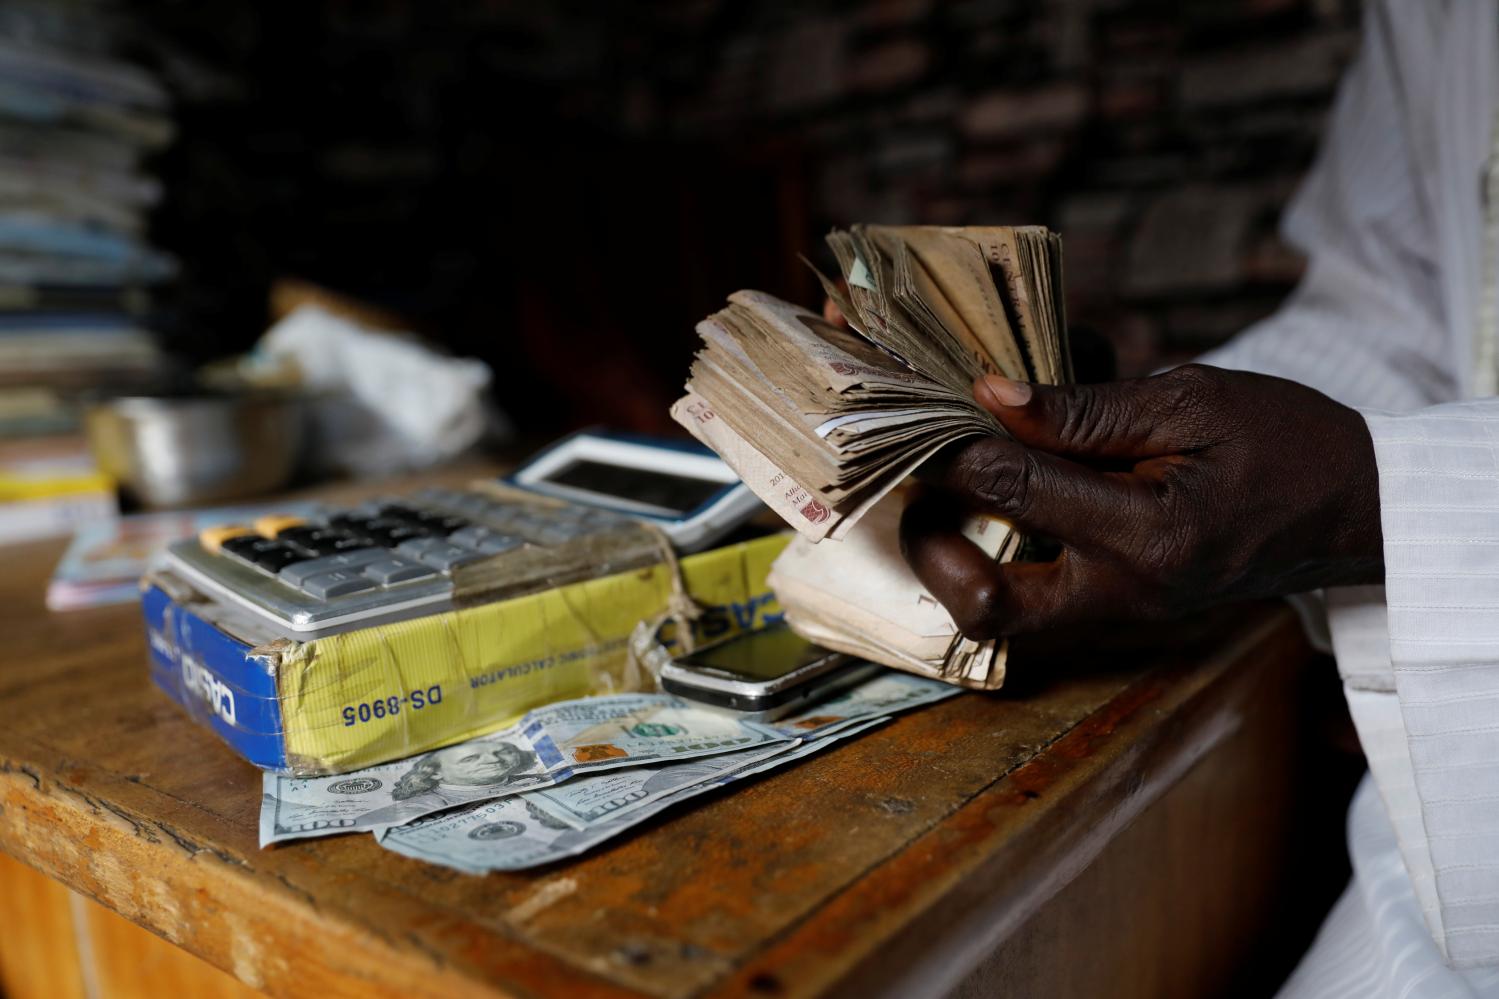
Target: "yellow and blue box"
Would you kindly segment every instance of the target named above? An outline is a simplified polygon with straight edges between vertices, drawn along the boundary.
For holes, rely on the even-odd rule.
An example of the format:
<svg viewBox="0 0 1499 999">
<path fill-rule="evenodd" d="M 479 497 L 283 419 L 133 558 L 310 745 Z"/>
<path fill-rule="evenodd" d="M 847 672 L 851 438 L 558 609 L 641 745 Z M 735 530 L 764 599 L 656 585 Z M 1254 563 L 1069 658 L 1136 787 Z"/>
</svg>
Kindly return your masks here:
<svg viewBox="0 0 1499 999">
<path fill-rule="evenodd" d="M 232 614 L 165 573 L 148 574 L 142 585 L 153 681 L 252 764 L 267 770 L 305 775 L 343 772 L 418 753 L 500 728 L 536 706 L 560 700 L 643 687 L 651 678 L 634 674 L 626 654 L 626 640 L 637 623 L 661 615 L 673 590 L 670 566 L 661 563 L 511 598 L 306 641 L 269 637 L 236 624 Z M 782 611 L 766 583 L 767 570 L 790 536 L 777 534 L 684 557 L 679 564 L 686 590 L 706 611 L 693 627 L 700 643 L 778 621 Z"/>
</svg>

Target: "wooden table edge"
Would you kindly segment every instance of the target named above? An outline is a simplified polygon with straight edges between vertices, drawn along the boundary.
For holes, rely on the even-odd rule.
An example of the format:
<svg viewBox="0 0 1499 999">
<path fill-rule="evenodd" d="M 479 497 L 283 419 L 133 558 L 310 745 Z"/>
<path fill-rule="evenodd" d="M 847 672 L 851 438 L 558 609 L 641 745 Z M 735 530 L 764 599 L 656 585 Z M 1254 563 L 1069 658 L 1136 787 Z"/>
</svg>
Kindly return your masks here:
<svg viewBox="0 0 1499 999">
<path fill-rule="evenodd" d="M 723 995 L 908 994 L 955 982 L 1023 918 L 1075 876 L 1108 840 L 1183 775 L 1198 758 L 1234 730 L 1231 693 L 1254 679 L 1243 660 L 1262 655 L 1311 656 L 1292 613 L 1283 608 L 1259 612 L 1230 645 L 1190 668 L 1151 670 L 1067 732 L 772 940 L 764 950 L 706 991 Z M 387 938 L 340 912 L 323 909 L 304 891 L 272 870 L 256 875 L 253 862 L 224 856 L 159 822 L 125 812 L 104 799 L 107 786 L 124 777 L 79 765 L 81 786 L 43 775 L 47 767 L 0 755 L 0 849 L 248 983 L 276 994 L 293 994 L 308 983 L 292 965 L 269 976 L 226 941 L 186 940 L 145 901 L 197 893 L 205 905 L 254 912 L 268 935 L 260 948 L 292 954 L 314 947 L 324 966 L 318 980 L 347 982 L 350 993 L 430 996 L 563 995 L 633 996 L 639 994 L 516 939 L 496 934 L 491 946 L 504 949 L 505 981 L 482 980 L 426 948 L 415 937 Z M 1041 835 L 1025 806 L 1043 793 L 1052 796 L 1051 814 L 1107 814 L 1106 823 L 1073 822 L 1070 836 Z M 963 920 L 969 932 L 935 934 L 920 943 L 900 931 L 920 918 L 939 918 L 946 929 Z M 96 866 L 98 857 L 132 858 L 129 883 Z M 227 877 L 204 879 L 191 865 L 222 864 Z M 49 833 L 61 827 L 78 831 L 70 839 Z M 49 811 L 45 821 L 33 821 L 33 809 Z"/>
<path fill-rule="evenodd" d="M 883 996 L 940 995 L 958 984 L 1020 924 L 1087 867 L 1112 838 L 1184 776 L 1194 764 L 1241 726 L 1235 697 L 1259 681 L 1250 659 L 1284 655 L 1286 669 L 1314 657 L 1292 610 L 1283 606 L 1262 612 L 1259 621 L 1206 661 L 1181 669 L 1153 669 L 1019 767 L 1000 778 L 932 828 L 825 903 L 706 993 L 715 996 Z M 1043 829 L 1030 805 L 1044 794 L 1052 798 Z M 918 923 L 935 929 L 918 940 L 907 930 Z"/>
<path fill-rule="evenodd" d="M 252 986 L 274 995 L 303 995 L 308 981 L 348 983 L 347 989 L 319 989 L 320 995 L 446 997 L 530 996 L 555 988 L 570 996 L 637 996 L 630 991 L 515 939 L 496 935 L 489 944 L 507 950 L 518 973 L 509 984 L 482 980 L 424 946 L 415 935 L 381 936 L 370 925 L 320 905 L 309 893 L 274 871 L 255 872 L 254 863 L 227 857 L 166 824 L 129 813 L 93 794 L 44 777 L 41 766 L 0 756 L 0 850 Z M 185 938 L 162 913 L 173 912 L 186 897 L 197 906 L 253 915 L 255 947 L 244 948 L 231 936 Z M 206 878 L 192 866 L 205 863 L 221 865 L 219 877 Z M 70 840 L 47 833 L 61 827 L 78 831 Z M 48 810 L 46 820 L 33 822 L 32 810 Z M 115 858 L 132 858 L 128 875 Z M 314 969 L 305 964 L 315 954 L 321 965 Z M 108 869 L 100 869 L 99 858 L 110 858 Z"/>
</svg>

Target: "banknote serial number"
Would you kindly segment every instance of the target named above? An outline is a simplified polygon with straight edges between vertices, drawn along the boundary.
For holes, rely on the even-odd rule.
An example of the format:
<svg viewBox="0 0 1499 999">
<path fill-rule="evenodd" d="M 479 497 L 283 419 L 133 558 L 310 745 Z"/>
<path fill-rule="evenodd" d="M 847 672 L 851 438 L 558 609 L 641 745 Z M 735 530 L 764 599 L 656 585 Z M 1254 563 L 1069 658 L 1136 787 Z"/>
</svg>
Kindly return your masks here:
<svg viewBox="0 0 1499 999">
<path fill-rule="evenodd" d="M 443 698 L 442 686 L 438 684 L 424 689 L 416 688 L 403 695 L 397 694 L 343 707 L 342 714 L 344 728 L 374 720 L 399 715 L 405 707 L 414 711 L 440 704 Z"/>
</svg>

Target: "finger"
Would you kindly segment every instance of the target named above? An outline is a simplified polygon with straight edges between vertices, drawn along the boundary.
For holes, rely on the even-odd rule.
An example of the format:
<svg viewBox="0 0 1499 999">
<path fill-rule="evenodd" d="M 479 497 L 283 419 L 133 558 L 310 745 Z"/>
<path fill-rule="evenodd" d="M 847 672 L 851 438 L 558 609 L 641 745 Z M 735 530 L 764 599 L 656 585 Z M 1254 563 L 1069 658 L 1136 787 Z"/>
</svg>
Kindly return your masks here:
<svg viewBox="0 0 1499 999">
<path fill-rule="evenodd" d="M 922 468 L 922 480 L 962 498 L 970 506 L 1001 517 L 1023 531 L 1048 536 L 1074 546 L 1106 545 L 1117 539 L 1123 526 L 1141 514 L 1143 495 L 1140 483 L 1126 475 L 1104 472 L 998 437 L 978 437 L 961 441 Z"/>
<path fill-rule="evenodd" d="M 959 532 L 951 507 L 929 497 L 916 500 L 907 507 L 901 520 L 901 543 L 904 556 L 922 585 L 948 610 L 959 630 L 967 637 L 978 640 L 1052 628 L 1077 621 L 1086 607 L 1073 596 L 1079 590 L 1074 571 L 1075 562 L 1065 556 L 1053 562 L 998 564 Z"/>
<path fill-rule="evenodd" d="M 822 311 L 824 319 L 831 324 L 840 328 L 847 329 L 849 324 L 842 311 L 830 296 L 824 300 Z"/>
<path fill-rule="evenodd" d="M 1221 398 L 1221 372 L 1207 366 L 1188 365 L 1154 377 L 1101 384 L 1052 386 L 1015 382 L 992 374 L 977 380 L 974 387 L 975 400 L 994 415 L 1017 440 L 1051 453 L 1087 459 L 1136 460 L 1188 452 L 1212 443 L 1211 409 Z"/>
</svg>

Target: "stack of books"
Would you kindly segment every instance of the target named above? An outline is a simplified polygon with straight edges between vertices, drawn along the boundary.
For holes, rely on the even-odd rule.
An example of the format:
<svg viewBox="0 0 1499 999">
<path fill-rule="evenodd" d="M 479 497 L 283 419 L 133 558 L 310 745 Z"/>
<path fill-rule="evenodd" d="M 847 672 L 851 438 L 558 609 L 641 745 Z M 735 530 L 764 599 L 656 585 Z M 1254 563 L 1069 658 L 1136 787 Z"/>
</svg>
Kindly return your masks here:
<svg viewBox="0 0 1499 999">
<path fill-rule="evenodd" d="M 82 525 L 115 517 L 117 510 L 113 481 L 98 471 L 85 443 L 75 436 L 58 436 L 0 442 L 0 545 L 69 533 Z"/>
<path fill-rule="evenodd" d="M 151 287 L 173 276 L 176 263 L 147 239 L 147 215 L 162 195 L 161 185 L 144 167 L 145 158 L 173 140 L 168 91 L 151 73 L 114 55 L 118 8 L 83 0 L 61 6 L 24 4 L 6 8 L 0 20 L 0 541 L 63 531 L 114 512 L 113 492 L 89 459 L 79 431 L 82 398 L 87 389 L 136 389 L 161 377 L 164 358 L 143 323 Z"/>
</svg>

